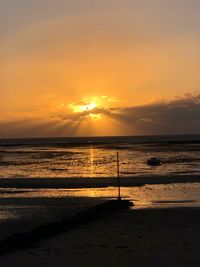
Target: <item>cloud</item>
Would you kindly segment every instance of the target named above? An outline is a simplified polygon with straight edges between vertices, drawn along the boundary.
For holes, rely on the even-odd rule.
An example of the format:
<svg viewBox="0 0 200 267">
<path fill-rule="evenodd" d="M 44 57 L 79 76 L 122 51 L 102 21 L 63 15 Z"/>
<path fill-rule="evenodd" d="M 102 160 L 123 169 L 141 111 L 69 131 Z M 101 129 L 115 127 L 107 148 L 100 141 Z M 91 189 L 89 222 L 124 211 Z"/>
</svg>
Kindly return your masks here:
<svg viewBox="0 0 200 267">
<path fill-rule="evenodd" d="M 80 130 L 80 125 L 87 128 L 92 126 L 90 114 L 103 116 L 101 120 L 115 123 L 112 134 L 116 135 L 120 134 L 129 135 L 176 134 L 200 134 L 200 95 L 193 96 L 191 95 L 185 95 L 184 97 L 175 99 L 170 101 L 163 101 L 135 107 L 108 107 L 98 106 L 91 110 L 86 110 L 82 112 L 74 112 L 70 110 L 69 105 L 62 106 L 51 114 L 48 120 L 46 119 L 22 120 L 5 122 L 0 122 L 0 137 L 20 137 L 71 136 L 82 135 L 86 134 L 90 135 L 90 132 L 84 129 Z M 96 127 L 95 133 L 97 135 L 102 133 L 98 130 L 98 120 L 92 127 Z M 77 103 L 85 104 L 85 102 L 78 101 Z M 104 126 L 104 133 L 106 133 L 106 126 Z"/>
<path fill-rule="evenodd" d="M 138 134 L 196 134 L 200 133 L 200 95 L 195 96 L 187 96 L 171 101 L 165 101 L 151 104 L 143 106 L 126 108 L 122 109 L 117 115 L 117 119 L 123 123 L 129 125 L 130 133 L 134 132 Z"/>
</svg>

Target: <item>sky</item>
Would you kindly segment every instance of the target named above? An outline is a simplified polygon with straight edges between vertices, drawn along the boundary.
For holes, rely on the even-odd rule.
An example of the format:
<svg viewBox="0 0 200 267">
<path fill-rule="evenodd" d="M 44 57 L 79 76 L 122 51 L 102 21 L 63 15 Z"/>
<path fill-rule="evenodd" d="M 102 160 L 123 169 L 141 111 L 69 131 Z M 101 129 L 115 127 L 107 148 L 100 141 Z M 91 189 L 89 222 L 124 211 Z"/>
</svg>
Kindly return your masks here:
<svg viewBox="0 0 200 267">
<path fill-rule="evenodd" d="M 39 0 L 1 0 L 0 6 L 0 138 L 60 136 L 132 135 L 167 134 L 200 134 L 200 22 L 199 18 L 200 10 L 200 0 L 194 0 Z"/>
</svg>

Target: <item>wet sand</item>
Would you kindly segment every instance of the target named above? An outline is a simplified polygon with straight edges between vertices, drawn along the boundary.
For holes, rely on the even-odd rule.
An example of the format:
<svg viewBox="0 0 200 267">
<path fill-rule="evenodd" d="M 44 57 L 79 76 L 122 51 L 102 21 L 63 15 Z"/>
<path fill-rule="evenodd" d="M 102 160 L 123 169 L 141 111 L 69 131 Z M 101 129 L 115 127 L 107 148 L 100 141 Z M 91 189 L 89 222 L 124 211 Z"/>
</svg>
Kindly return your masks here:
<svg viewBox="0 0 200 267">
<path fill-rule="evenodd" d="M 193 208 L 188 208 L 143 209 L 134 210 L 134 209 L 113 214 L 98 221 L 83 226 L 78 229 L 75 229 L 69 232 L 43 242 L 30 249 L 1 257 L 0 262 L 1 266 L 32 266 L 68 266 L 77 267 L 94 266 L 98 267 L 107 266 L 121 266 L 125 267 L 132 266 L 159 266 L 180 267 L 199 266 L 200 258 L 200 208 Z"/>
<path fill-rule="evenodd" d="M 53 222 L 57 222 L 61 220 L 70 218 L 79 212 L 86 210 L 96 205 L 105 201 L 104 199 L 96 198 L 91 199 L 86 197 L 82 198 L 71 197 L 61 198 L 57 197 L 49 198 L 40 197 L 34 198 L 8 198 L 0 199 L 0 204 L 6 213 L 5 215 L 5 219 L 1 217 L 0 224 L 0 241 L 6 238 L 12 234 L 18 232 L 27 232 L 31 230 L 40 225 Z M 2 217 L 2 212 L 0 214 Z"/>
<path fill-rule="evenodd" d="M 116 186 L 117 180 L 116 182 L 116 177 L 111 177 L 89 178 L 78 178 L 72 178 L 0 178 L 0 188 L 94 188 L 103 187 Z M 121 186 L 125 187 L 132 186 L 142 186 L 146 184 L 160 184 L 183 183 L 196 183 L 200 182 L 200 175 L 180 175 L 158 176 L 153 176 L 145 177 L 140 176 L 134 177 L 121 177 L 120 182 Z"/>
</svg>

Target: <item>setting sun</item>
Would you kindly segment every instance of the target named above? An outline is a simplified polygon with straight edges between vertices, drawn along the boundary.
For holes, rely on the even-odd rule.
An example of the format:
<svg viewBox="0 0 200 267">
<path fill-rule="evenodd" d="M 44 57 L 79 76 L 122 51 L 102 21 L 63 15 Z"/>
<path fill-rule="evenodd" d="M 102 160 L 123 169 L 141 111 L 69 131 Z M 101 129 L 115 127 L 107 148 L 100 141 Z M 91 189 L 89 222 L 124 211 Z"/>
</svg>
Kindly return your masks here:
<svg viewBox="0 0 200 267">
<path fill-rule="evenodd" d="M 82 112 L 87 111 L 91 111 L 97 107 L 98 106 L 94 103 L 89 103 L 88 105 L 80 106 L 80 111 L 84 111 Z"/>
<path fill-rule="evenodd" d="M 69 104 L 70 110 L 71 108 L 74 113 L 88 112 L 94 110 L 96 107 L 97 109 L 97 104 L 93 102 L 90 102 L 86 100 L 83 100 Z"/>
</svg>

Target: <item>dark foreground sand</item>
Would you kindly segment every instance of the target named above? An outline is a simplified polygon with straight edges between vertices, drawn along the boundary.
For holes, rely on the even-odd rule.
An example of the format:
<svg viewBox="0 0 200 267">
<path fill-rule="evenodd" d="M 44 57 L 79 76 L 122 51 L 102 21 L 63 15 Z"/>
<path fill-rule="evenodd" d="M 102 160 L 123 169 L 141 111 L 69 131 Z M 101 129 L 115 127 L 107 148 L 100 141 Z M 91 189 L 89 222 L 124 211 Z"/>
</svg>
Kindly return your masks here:
<svg viewBox="0 0 200 267">
<path fill-rule="evenodd" d="M 175 208 L 173 209 L 163 209 L 129 210 L 117 213 L 110 216 L 83 226 L 70 232 L 42 242 L 41 244 L 36 244 L 34 248 L 12 254 L 9 254 L 0 258 L 0 266 L 10 266 L 14 267 L 29 266 L 63 266 L 67 267 L 110 266 L 118 266 L 122 267 L 131 266 L 160 266 L 178 267 L 191 266 L 200 266 L 200 208 Z"/>
<path fill-rule="evenodd" d="M 0 218 L 0 242 L 6 238 L 14 233 L 19 232 L 28 232 L 40 225 L 44 225 L 48 223 L 58 222 L 64 219 L 72 217 L 78 213 L 88 209 L 101 203 L 106 201 L 102 198 L 93 198 L 91 201 L 91 198 L 87 198 L 63 197 L 62 198 L 56 197 L 50 198 L 38 197 L 34 197 L 28 198 L 22 197 L 18 198 L 14 197 L 15 198 L 0 198 L 0 208 L 8 211 L 8 217 L 6 213 L 5 219 Z M 9 213 L 12 215 L 9 218 Z M 0 212 L 0 216 L 3 214 Z"/>
</svg>

